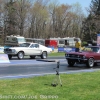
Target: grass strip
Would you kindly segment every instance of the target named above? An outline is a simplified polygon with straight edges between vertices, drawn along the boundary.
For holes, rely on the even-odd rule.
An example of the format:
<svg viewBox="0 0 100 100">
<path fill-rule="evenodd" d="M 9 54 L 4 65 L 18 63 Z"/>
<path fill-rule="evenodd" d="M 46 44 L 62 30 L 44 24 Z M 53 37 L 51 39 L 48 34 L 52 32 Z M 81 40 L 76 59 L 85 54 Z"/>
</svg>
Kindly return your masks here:
<svg viewBox="0 0 100 100">
<path fill-rule="evenodd" d="M 48 55 L 49 56 L 65 56 L 65 53 L 63 52 L 53 52 Z"/>
<path fill-rule="evenodd" d="M 62 83 L 62 88 L 59 83 L 58 86 L 54 87 L 51 86 L 51 84 L 53 80 L 55 77 L 55 75 L 48 75 L 36 77 L 29 78 L 13 79 L 0 80 L 0 99 L 3 100 L 100 100 L 100 71 L 95 71 L 97 72 L 86 73 L 68 74 L 60 74 L 61 79 Z"/>
</svg>

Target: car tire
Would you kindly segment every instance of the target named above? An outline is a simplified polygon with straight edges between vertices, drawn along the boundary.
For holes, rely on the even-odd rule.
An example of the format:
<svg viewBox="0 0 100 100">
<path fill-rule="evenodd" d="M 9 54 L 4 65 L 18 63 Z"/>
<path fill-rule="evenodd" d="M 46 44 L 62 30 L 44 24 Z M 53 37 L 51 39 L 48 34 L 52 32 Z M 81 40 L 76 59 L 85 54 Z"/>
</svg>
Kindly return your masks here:
<svg viewBox="0 0 100 100">
<path fill-rule="evenodd" d="M 30 56 L 30 59 L 35 59 L 36 56 Z"/>
<path fill-rule="evenodd" d="M 70 66 L 73 67 L 75 63 L 75 61 L 71 60 L 68 59 L 67 61 L 69 66 L 70 68 Z"/>
<path fill-rule="evenodd" d="M 41 58 L 44 59 L 48 58 L 47 57 L 47 52 L 45 51 L 43 52 L 42 53 Z"/>
<path fill-rule="evenodd" d="M 87 67 L 91 68 L 94 67 L 94 59 L 93 58 L 89 58 L 86 64 L 87 66 Z"/>
<path fill-rule="evenodd" d="M 8 55 L 8 58 L 11 59 L 12 59 L 12 55 Z"/>
<path fill-rule="evenodd" d="M 24 57 L 24 52 L 20 51 L 22 52 L 19 52 L 17 56 L 18 56 L 18 59 L 23 59 Z"/>
</svg>

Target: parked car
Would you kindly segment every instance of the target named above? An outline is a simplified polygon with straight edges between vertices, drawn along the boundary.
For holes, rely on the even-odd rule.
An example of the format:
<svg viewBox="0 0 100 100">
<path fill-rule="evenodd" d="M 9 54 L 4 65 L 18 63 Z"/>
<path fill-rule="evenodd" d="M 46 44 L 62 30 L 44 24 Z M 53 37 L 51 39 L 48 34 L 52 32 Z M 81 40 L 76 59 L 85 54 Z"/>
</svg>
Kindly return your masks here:
<svg viewBox="0 0 100 100">
<path fill-rule="evenodd" d="M 90 68 L 96 65 L 97 65 L 98 62 L 100 62 L 100 47 L 98 46 L 89 46 L 85 48 L 79 52 L 66 52 L 65 54 L 65 58 L 66 58 L 69 65 L 70 66 L 74 66 L 75 63 L 80 63 L 81 64 L 82 63 L 87 65 L 87 67 L 91 67 Z"/>
<path fill-rule="evenodd" d="M 26 56 L 30 56 L 31 59 L 33 59 L 37 56 L 39 56 L 43 59 L 46 59 L 48 55 L 48 54 L 52 52 L 52 49 L 37 43 L 23 43 L 18 46 L 20 47 L 15 47 L 5 48 L 4 51 L 5 54 L 8 54 L 9 59 L 13 58 L 11 57 L 13 56 L 17 56 L 19 60 L 20 59 L 23 59 L 25 55 Z"/>
</svg>

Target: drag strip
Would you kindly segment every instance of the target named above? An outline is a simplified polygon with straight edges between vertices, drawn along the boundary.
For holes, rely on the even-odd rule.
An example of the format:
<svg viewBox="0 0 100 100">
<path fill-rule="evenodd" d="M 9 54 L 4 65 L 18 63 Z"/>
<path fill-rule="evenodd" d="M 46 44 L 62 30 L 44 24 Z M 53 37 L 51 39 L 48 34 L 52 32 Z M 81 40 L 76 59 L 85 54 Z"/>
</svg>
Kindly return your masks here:
<svg viewBox="0 0 100 100">
<path fill-rule="evenodd" d="M 100 70 L 100 66 L 99 68 L 100 65 L 97 66 L 93 68 L 87 68 L 84 64 L 82 65 L 76 65 L 73 67 L 68 67 L 68 65 L 66 59 L 51 59 L 43 60 L 37 59 L 39 60 L 35 59 L 35 60 L 26 59 L 24 60 L 10 60 L 10 63 L 6 64 L 8 63 L 4 64 L 0 64 L 0 79 L 11 79 L 22 78 L 26 78 L 30 77 L 39 76 L 51 74 L 56 74 L 57 62 L 55 61 L 60 61 L 59 71 L 61 75 L 62 73 L 69 74 L 76 73 L 87 72 L 91 72 L 95 71 Z"/>
</svg>

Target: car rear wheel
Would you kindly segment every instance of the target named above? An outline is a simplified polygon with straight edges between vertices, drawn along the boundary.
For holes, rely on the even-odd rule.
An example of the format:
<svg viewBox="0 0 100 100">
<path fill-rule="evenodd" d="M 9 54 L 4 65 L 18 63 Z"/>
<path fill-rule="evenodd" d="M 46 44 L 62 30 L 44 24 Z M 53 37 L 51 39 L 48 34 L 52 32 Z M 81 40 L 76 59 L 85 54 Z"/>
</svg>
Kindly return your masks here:
<svg viewBox="0 0 100 100">
<path fill-rule="evenodd" d="M 23 59 L 24 57 L 24 52 L 19 52 L 17 56 L 18 56 L 18 59 Z"/>
<path fill-rule="evenodd" d="M 44 51 L 41 56 L 42 59 L 46 59 L 47 57 L 47 52 Z"/>
<path fill-rule="evenodd" d="M 94 59 L 93 58 L 89 58 L 86 64 L 88 66 L 86 67 L 92 68 L 94 65 Z"/>
<path fill-rule="evenodd" d="M 75 62 L 76 61 L 70 60 L 68 58 L 67 62 L 68 60 L 68 65 L 70 66 L 74 66 Z"/>
</svg>

